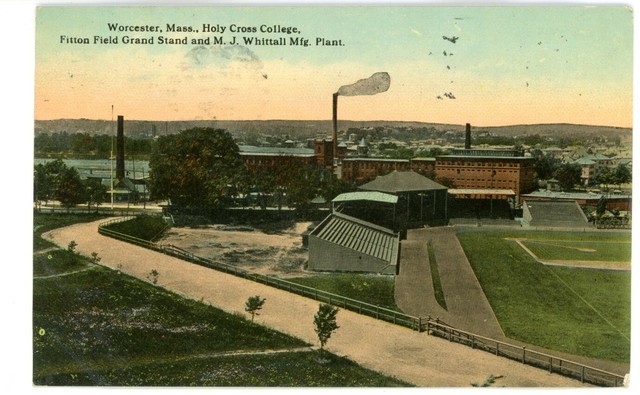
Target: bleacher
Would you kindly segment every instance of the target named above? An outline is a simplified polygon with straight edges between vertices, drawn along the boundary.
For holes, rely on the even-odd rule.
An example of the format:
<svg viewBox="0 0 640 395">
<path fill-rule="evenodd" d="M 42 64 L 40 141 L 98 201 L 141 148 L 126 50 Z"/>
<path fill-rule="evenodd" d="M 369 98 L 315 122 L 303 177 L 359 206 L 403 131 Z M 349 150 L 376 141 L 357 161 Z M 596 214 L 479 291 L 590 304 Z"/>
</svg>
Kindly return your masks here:
<svg viewBox="0 0 640 395">
<path fill-rule="evenodd" d="M 552 227 L 583 228 L 591 226 L 582 210 L 576 201 L 562 201 L 558 200 L 540 201 L 529 200 L 523 202 L 523 225 L 527 226 L 542 227 Z"/>
</svg>

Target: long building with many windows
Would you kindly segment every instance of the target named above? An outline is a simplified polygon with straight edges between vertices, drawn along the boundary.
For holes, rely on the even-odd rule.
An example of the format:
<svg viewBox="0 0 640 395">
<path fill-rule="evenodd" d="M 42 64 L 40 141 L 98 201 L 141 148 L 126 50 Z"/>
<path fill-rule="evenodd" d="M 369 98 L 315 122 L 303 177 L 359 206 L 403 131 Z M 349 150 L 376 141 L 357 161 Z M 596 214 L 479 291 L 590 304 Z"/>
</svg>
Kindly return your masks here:
<svg viewBox="0 0 640 395">
<path fill-rule="evenodd" d="M 534 180 L 534 159 L 530 157 L 525 157 L 521 151 L 513 150 L 493 150 L 466 149 L 462 150 L 454 150 L 451 155 L 440 156 L 436 158 L 435 169 L 435 177 L 440 180 L 447 180 L 452 189 L 449 193 L 457 193 L 459 198 L 492 199 L 506 199 L 519 196 L 535 189 Z M 490 191 L 501 191 L 501 193 L 494 193 Z"/>
</svg>

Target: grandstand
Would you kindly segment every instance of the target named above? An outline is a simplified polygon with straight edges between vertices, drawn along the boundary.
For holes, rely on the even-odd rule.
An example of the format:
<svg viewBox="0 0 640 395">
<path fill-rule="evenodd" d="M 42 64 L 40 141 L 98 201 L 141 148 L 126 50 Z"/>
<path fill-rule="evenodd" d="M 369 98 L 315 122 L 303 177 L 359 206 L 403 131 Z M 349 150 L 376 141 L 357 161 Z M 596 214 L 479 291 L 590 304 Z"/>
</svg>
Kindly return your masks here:
<svg viewBox="0 0 640 395">
<path fill-rule="evenodd" d="M 523 213 L 522 224 L 526 226 L 544 227 L 580 228 L 591 227 L 584 213 L 576 201 L 551 200 L 547 201 L 523 201 Z"/>
<path fill-rule="evenodd" d="M 309 234 L 309 269 L 325 271 L 365 272 L 388 274 L 395 274 L 399 257 L 400 243 L 398 234 L 384 228 L 365 221 L 336 212 L 329 216 Z"/>
</svg>

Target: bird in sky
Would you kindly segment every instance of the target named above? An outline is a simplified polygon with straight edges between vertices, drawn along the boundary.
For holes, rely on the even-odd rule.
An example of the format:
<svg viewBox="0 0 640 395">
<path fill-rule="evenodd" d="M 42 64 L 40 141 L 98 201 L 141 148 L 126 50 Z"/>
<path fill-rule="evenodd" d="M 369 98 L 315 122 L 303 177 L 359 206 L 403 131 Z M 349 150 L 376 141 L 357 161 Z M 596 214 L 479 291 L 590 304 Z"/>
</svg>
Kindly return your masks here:
<svg viewBox="0 0 640 395">
<path fill-rule="evenodd" d="M 455 44 L 456 42 L 459 38 L 460 37 L 452 36 L 453 37 L 442 36 L 443 39 Z"/>
</svg>

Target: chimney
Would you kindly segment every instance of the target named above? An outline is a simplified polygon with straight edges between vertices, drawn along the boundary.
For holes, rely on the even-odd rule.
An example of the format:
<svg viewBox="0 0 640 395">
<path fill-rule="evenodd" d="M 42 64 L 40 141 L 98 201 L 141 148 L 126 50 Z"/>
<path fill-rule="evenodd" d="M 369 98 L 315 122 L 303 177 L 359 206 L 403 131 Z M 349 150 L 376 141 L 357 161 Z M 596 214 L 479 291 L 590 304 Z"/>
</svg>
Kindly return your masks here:
<svg viewBox="0 0 640 395">
<path fill-rule="evenodd" d="M 471 128 L 470 123 L 466 123 L 465 138 L 465 149 L 467 150 L 471 149 Z"/>
<path fill-rule="evenodd" d="M 120 180 L 125 177 L 125 167 L 124 144 L 124 119 L 122 115 L 118 115 L 117 120 L 117 129 L 116 152 L 116 179 Z"/>
<path fill-rule="evenodd" d="M 338 98 L 338 94 L 337 92 L 333 94 L 332 109 L 332 124 L 333 132 L 332 136 L 333 140 L 333 147 L 332 158 L 336 158 L 337 156 L 337 108 Z"/>
</svg>

